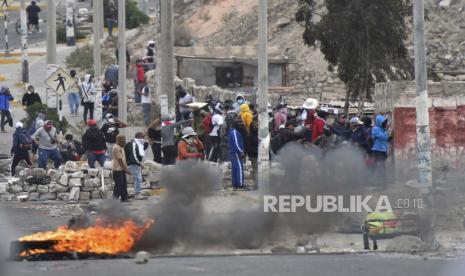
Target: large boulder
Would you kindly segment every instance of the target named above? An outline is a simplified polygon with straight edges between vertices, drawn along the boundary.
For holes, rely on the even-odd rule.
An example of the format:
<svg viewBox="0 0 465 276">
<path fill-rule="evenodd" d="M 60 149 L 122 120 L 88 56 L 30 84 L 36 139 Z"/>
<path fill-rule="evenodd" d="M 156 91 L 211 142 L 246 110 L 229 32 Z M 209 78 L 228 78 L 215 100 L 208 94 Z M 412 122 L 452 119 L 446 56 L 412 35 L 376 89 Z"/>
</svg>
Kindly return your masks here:
<svg viewBox="0 0 465 276">
<path fill-rule="evenodd" d="M 55 193 L 46 193 L 44 194 L 40 194 L 39 199 L 42 201 L 52 200 L 56 200 L 57 196 L 57 194 Z"/>
<path fill-rule="evenodd" d="M 36 192 L 33 192 L 29 193 L 29 195 L 28 200 L 31 201 L 39 201 L 40 199 L 40 194 Z"/>
<path fill-rule="evenodd" d="M 8 190 L 9 193 L 12 194 L 17 194 L 22 192 L 23 191 L 22 186 L 18 185 L 11 185 Z"/>
<path fill-rule="evenodd" d="M 37 188 L 37 192 L 40 194 L 45 194 L 49 192 L 49 186 L 45 185 L 38 185 Z"/>
<path fill-rule="evenodd" d="M 79 195 L 79 200 L 82 201 L 89 201 L 90 199 L 90 197 L 91 193 L 89 192 L 83 192 L 81 191 Z"/>
<path fill-rule="evenodd" d="M 77 202 L 79 200 L 80 194 L 80 188 L 78 187 L 72 187 L 69 194 L 68 200 L 70 201 Z"/>
<path fill-rule="evenodd" d="M 76 172 L 77 170 L 77 166 L 76 162 L 72 161 L 68 161 L 67 163 L 66 161 L 65 167 L 65 171 L 71 173 Z"/>
<path fill-rule="evenodd" d="M 52 193 L 63 193 L 67 191 L 68 189 L 68 187 L 64 186 L 54 183 L 53 183 L 49 185 L 49 192 Z"/>
<path fill-rule="evenodd" d="M 57 170 L 52 169 L 48 171 L 47 176 L 48 176 L 52 179 L 51 180 L 56 182 L 61 176 L 61 172 Z"/>
<path fill-rule="evenodd" d="M 47 171 L 41 168 L 36 168 L 34 169 L 33 170 L 33 176 L 45 176 L 47 175 Z"/>
<path fill-rule="evenodd" d="M 69 175 L 65 173 L 66 174 L 61 175 L 60 179 L 58 180 L 58 184 L 62 185 L 63 186 L 68 186 L 69 176 Z"/>
<path fill-rule="evenodd" d="M 69 179 L 69 186 L 72 187 L 81 187 L 82 185 L 82 180 L 79 178 L 73 178 Z"/>
<path fill-rule="evenodd" d="M 37 185 L 29 185 L 27 184 L 23 186 L 23 191 L 26 192 L 37 192 Z"/>
<path fill-rule="evenodd" d="M 8 193 L 9 183 L 7 182 L 2 182 L 4 183 L 0 183 L 0 194 L 4 194 Z"/>
</svg>

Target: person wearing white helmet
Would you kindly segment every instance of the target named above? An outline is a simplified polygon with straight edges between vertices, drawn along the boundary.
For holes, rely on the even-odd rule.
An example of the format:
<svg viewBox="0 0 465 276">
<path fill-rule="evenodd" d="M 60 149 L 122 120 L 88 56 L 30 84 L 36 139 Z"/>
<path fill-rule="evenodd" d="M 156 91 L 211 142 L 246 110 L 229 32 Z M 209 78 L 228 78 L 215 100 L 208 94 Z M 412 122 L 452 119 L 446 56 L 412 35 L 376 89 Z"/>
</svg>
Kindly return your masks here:
<svg viewBox="0 0 465 276">
<path fill-rule="evenodd" d="M 178 144 L 178 161 L 186 160 L 197 159 L 202 159 L 204 156 L 204 148 L 203 144 L 198 137 L 197 134 L 192 127 L 185 127 L 182 131 L 182 135 L 181 140 Z"/>
<path fill-rule="evenodd" d="M 24 127 L 22 122 L 16 122 L 16 129 L 13 135 L 13 145 L 11 151 L 12 155 L 11 172 L 11 176 L 14 176 L 16 172 L 16 168 L 20 161 L 24 160 L 28 165 L 28 166 L 32 166 L 31 160 L 28 152 L 32 149 L 32 141 L 31 137 L 24 128 Z"/>
</svg>

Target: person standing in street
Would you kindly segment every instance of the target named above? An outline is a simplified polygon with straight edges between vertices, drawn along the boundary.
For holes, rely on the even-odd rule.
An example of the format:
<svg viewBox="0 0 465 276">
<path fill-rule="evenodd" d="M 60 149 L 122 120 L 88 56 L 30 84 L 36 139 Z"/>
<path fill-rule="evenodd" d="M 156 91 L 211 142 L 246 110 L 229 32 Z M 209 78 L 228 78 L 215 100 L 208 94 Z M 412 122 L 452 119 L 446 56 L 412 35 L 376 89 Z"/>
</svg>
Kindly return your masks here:
<svg viewBox="0 0 465 276">
<path fill-rule="evenodd" d="M 213 111 L 213 115 L 211 121 L 212 130 L 209 134 L 209 141 L 211 142 L 211 146 L 207 155 L 207 159 L 212 162 L 218 162 L 222 160 L 221 147 L 221 129 L 224 124 L 224 116 L 223 118 L 224 111 L 224 107 L 222 102 L 216 103 Z"/>
<path fill-rule="evenodd" d="M 15 176 L 16 172 L 15 170 L 20 161 L 24 160 L 28 166 L 32 167 L 32 163 L 30 159 L 29 152 L 32 148 L 32 140 L 30 136 L 24 128 L 23 123 L 17 121 L 16 126 L 16 130 L 13 136 L 12 157 L 11 172 L 11 176 Z"/>
<path fill-rule="evenodd" d="M 131 174 L 129 170 L 126 162 L 126 158 L 124 148 L 126 144 L 126 139 L 124 135 L 118 134 L 116 137 L 116 144 L 113 146 L 112 151 L 113 160 L 112 165 L 112 174 L 115 185 L 113 192 L 113 198 L 122 200 L 120 202 L 124 202 L 128 201 L 127 183 L 127 179 L 126 174 Z"/>
<path fill-rule="evenodd" d="M 182 131 L 182 135 L 181 140 L 178 144 L 178 161 L 197 159 L 198 160 L 204 158 L 204 148 L 203 144 L 198 137 L 196 132 L 194 131 L 192 127 L 185 127 Z"/>
<path fill-rule="evenodd" d="M 161 124 L 160 119 L 156 119 L 149 125 L 147 133 L 151 147 L 154 158 L 154 162 L 156 162 L 160 164 L 162 163 L 161 148 Z"/>
<path fill-rule="evenodd" d="M 386 181 L 386 173 L 385 162 L 388 156 L 387 154 L 389 149 L 389 140 L 391 139 L 390 135 L 388 131 L 388 120 L 382 115 L 377 115 L 375 118 L 375 125 L 372 130 L 373 145 L 371 149 L 371 154 L 374 159 L 375 163 L 375 175 L 377 179 L 375 179 L 376 184 L 380 185 L 384 185 Z"/>
<path fill-rule="evenodd" d="M 89 118 L 91 121 L 94 117 L 94 112 L 96 97 L 96 89 L 93 80 L 92 76 L 89 74 L 87 74 L 84 81 L 81 86 L 82 86 L 82 94 L 81 104 L 82 104 L 84 108 L 84 112 L 83 116 L 84 122 L 87 122 L 88 116 L 89 114 Z"/>
<path fill-rule="evenodd" d="M 106 160 L 106 144 L 104 135 L 101 130 L 97 126 L 97 121 L 92 119 L 87 122 L 88 128 L 84 134 L 82 138 L 82 143 L 83 149 L 87 151 L 88 164 L 90 168 L 95 168 L 95 162 L 98 162 L 103 169 L 104 164 Z"/>
<path fill-rule="evenodd" d="M 143 87 L 144 87 L 146 83 L 145 72 L 142 65 L 142 61 L 141 59 L 137 59 L 136 63 L 133 70 L 133 76 L 135 91 L 135 103 L 141 103 L 141 91 Z"/>
<path fill-rule="evenodd" d="M 36 1 L 31 1 L 31 3 L 26 9 L 28 24 L 28 33 L 31 34 L 32 32 L 32 30 L 34 27 L 36 32 L 41 32 L 39 26 L 39 14 L 41 11 L 40 7 L 38 5 L 37 7 Z"/>
<path fill-rule="evenodd" d="M 162 140 L 161 147 L 163 155 L 163 165 L 175 165 L 178 153 L 178 150 L 176 146 L 176 142 L 175 131 L 176 127 L 185 125 L 193 120 L 185 120 L 175 123 L 173 123 L 174 118 L 167 116 L 169 117 L 163 117 L 162 120 L 161 134 Z"/>
<path fill-rule="evenodd" d="M 244 124 L 245 129 L 248 135 L 249 132 L 250 134 L 250 129 L 253 119 L 253 115 L 251 111 L 250 110 L 249 104 L 242 104 L 240 107 L 241 113 L 241 117 Z"/>
<path fill-rule="evenodd" d="M 39 128 L 34 134 L 34 138 L 38 141 L 38 167 L 43 169 L 47 169 L 47 163 L 50 158 L 54 161 L 54 167 L 57 168 L 62 164 L 61 156 L 58 150 L 58 146 L 57 129 L 53 126 L 53 122 L 47 119 L 43 127 Z"/>
<path fill-rule="evenodd" d="M 176 122 L 177 121 L 186 120 L 190 119 L 190 115 L 192 111 L 190 107 L 186 105 L 194 102 L 194 100 L 193 96 L 188 93 L 187 92 L 180 84 L 176 88 L 176 97 L 179 99 L 176 105 L 179 111 Z"/>
<path fill-rule="evenodd" d="M 229 148 L 229 159 L 231 163 L 232 185 L 234 190 L 245 188 L 244 175 L 244 157 L 245 155 L 243 138 L 241 133 L 237 130 L 243 126 L 243 122 L 240 118 L 234 121 L 232 128 L 229 131 L 228 135 L 229 137 L 228 142 L 229 140 L 228 150 Z"/>
<path fill-rule="evenodd" d="M 148 144 L 145 139 L 145 134 L 141 132 L 135 133 L 135 139 L 125 145 L 124 149 L 126 158 L 127 165 L 130 172 L 134 179 L 135 197 L 138 200 L 145 199 L 145 197 L 140 194 L 142 182 L 142 169 L 144 168 L 143 164 L 143 160 L 145 156 L 145 151 L 148 147 Z"/>
<path fill-rule="evenodd" d="M 4 86 L 3 85 L 0 89 L 0 102 L 1 120 L 1 124 L 0 122 L 1 128 L 1 132 L 5 132 L 5 125 L 8 123 L 10 127 L 13 127 L 13 120 L 10 109 L 10 101 L 13 101 L 14 99 L 8 87 Z"/>
<path fill-rule="evenodd" d="M 151 99 L 151 90 L 150 88 L 146 83 L 141 90 L 141 102 L 142 104 L 144 121 L 145 125 L 148 125 L 150 123 L 151 107 L 152 104 Z"/>
<path fill-rule="evenodd" d="M 115 3 L 114 4 L 113 0 L 110 0 L 109 2 L 108 0 L 108 4 L 104 10 L 104 17 L 106 20 L 107 25 L 108 29 L 108 33 L 109 37 L 113 37 L 113 28 L 116 24 L 117 22 L 117 18 L 118 14 L 117 13 L 117 9 Z"/>
<path fill-rule="evenodd" d="M 147 44 L 147 48 L 145 50 L 145 58 L 149 64 L 148 65 L 148 69 L 151 70 L 155 69 L 156 68 L 155 59 L 156 50 L 155 49 L 155 43 L 153 40 L 149 40 Z"/>
<path fill-rule="evenodd" d="M 77 116 L 79 106 L 80 102 L 80 93 L 79 95 L 80 80 L 75 70 L 71 70 L 69 75 L 73 78 L 74 82 L 67 93 L 68 101 L 70 109 L 70 112 L 72 116 Z"/>
<path fill-rule="evenodd" d="M 109 84 L 109 86 L 111 86 L 116 89 L 118 86 L 118 76 L 119 68 L 117 64 L 112 64 L 108 66 L 105 72 L 105 82 L 106 80 Z"/>
<path fill-rule="evenodd" d="M 105 123 L 102 125 L 101 130 L 105 138 L 105 141 L 107 145 L 107 149 L 109 150 L 108 154 L 109 160 L 112 160 L 112 151 L 113 147 L 116 142 L 116 138 L 119 133 L 119 129 L 122 128 L 126 128 L 127 126 L 126 124 L 120 121 L 111 114 L 109 112 L 105 117 Z"/>
<path fill-rule="evenodd" d="M 27 92 L 23 95 L 22 100 L 22 105 L 26 107 L 28 107 L 36 103 L 42 103 L 41 99 L 39 94 L 35 92 L 35 90 L 34 86 L 30 85 L 29 85 L 27 89 Z"/>
</svg>

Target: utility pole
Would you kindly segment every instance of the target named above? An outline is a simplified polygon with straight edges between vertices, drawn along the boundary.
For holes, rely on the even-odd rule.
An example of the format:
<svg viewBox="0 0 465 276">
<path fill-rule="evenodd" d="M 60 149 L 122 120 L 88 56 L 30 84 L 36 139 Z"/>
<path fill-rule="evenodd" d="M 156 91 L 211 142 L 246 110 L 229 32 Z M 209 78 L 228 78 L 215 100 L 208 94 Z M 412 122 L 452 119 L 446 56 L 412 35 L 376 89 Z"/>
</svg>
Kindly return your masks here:
<svg viewBox="0 0 465 276">
<path fill-rule="evenodd" d="M 74 16 L 75 4 L 75 0 L 66 0 L 66 28 L 67 46 L 75 46 L 76 41 L 75 36 Z"/>
<path fill-rule="evenodd" d="M 269 158 L 269 146 L 270 142 L 269 127 L 269 121 L 267 109 L 268 105 L 268 56 L 267 43 L 268 45 L 267 36 L 268 33 L 267 28 L 267 0 L 259 0 L 258 45 L 258 66 L 259 86 L 258 97 L 257 97 L 259 117 L 259 141 L 260 139 L 258 157 L 258 185 L 263 188 L 268 182 Z"/>
<path fill-rule="evenodd" d="M 8 3 L 4 1 L 2 4 L 3 8 L 4 26 L 5 44 L 5 56 L 9 56 L 10 54 L 9 50 L 8 37 L 8 12 L 7 7 L 8 9 Z"/>
<path fill-rule="evenodd" d="M 419 183 L 423 191 L 423 195 L 426 207 L 423 213 L 425 222 L 422 228 L 422 239 L 432 248 L 436 247 L 435 234 L 435 217 L 433 208 L 432 187 L 431 145 L 429 120 L 428 103 L 427 76 L 424 21 L 424 0 L 413 0 L 414 29 L 415 65 L 416 99 L 416 132 L 417 136 L 416 145 L 417 152 L 418 178 Z"/>
<path fill-rule="evenodd" d="M 127 113 L 126 76 L 126 44 L 125 31 L 126 27 L 125 22 L 125 0 L 118 0 L 118 55 L 119 59 L 118 77 L 118 116 L 121 121 L 127 123 Z"/>
<path fill-rule="evenodd" d="M 27 23 L 26 4 L 26 0 L 21 0 L 20 3 L 20 10 L 21 32 L 21 57 L 22 65 L 21 70 L 22 74 L 22 82 L 25 84 L 29 83 L 28 61 L 28 30 Z"/>
<path fill-rule="evenodd" d="M 93 0 L 93 6 L 94 10 L 93 15 L 93 52 L 94 70 L 94 74 L 95 78 L 96 78 L 101 75 L 102 71 L 101 64 L 101 59 L 100 38 L 100 31 L 99 18 L 98 20 L 99 14 L 99 0 Z"/>
<path fill-rule="evenodd" d="M 100 39 L 103 39 L 104 37 L 104 25 L 105 21 L 104 16 L 104 2 L 105 1 L 101 0 L 99 2 L 99 35 Z"/>
<path fill-rule="evenodd" d="M 47 59 L 46 57 L 47 65 L 47 78 L 55 72 L 57 68 L 56 63 L 56 0 L 48 0 L 47 13 Z M 47 105 L 48 103 L 48 93 L 49 89 L 47 89 L 46 97 L 47 99 Z M 56 106 L 58 109 L 58 95 L 56 101 Z"/>
<path fill-rule="evenodd" d="M 174 76 L 173 53 L 173 0 L 165 0 L 161 2 L 161 27 L 160 46 L 161 64 L 159 64 L 161 77 L 161 94 L 162 96 L 160 102 L 162 113 L 166 110 L 164 107 L 166 105 L 165 100 L 167 97 L 168 114 L 161 114 L 164 116 L 174 114 L 175 100 Z"/>
</svg>

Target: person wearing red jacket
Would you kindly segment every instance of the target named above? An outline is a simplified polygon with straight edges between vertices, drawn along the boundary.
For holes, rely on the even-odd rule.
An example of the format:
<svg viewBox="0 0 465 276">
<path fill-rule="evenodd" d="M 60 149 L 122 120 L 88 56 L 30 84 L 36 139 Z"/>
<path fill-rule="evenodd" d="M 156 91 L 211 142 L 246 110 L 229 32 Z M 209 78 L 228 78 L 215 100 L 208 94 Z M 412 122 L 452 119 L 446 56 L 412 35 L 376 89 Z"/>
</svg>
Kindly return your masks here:
<svg viewBox="0 0 465 276">
<path fill-rule="evenodd" d="M 203 144 L 199 139 L 196 132 L 194 131 L 192 127 L 185 127 L 182 131 L 182 135 L 181 140 L 178 144 L 178 161 L 184 160 L 197 159 L 202 159 L 204 156 L 203 151 L 204 153 L 204 148 Z"/>
<path fill-rule="evenodd" d="M 322 118 L 319 116 L 317 112 L 314 112 L 313 115 L 314 118 L 312 124 L 311 123 L 312 139 L 312 143 L 316 144 L 318 145 L 320 141 L 324 134 L 324 128 L 326 124 L 326 121 Z"/>
<path fill-rule="evenodd" d="M 135 102 L 137 103 L 141 103 L 141 95 L 142 95 L 141 91 L 144 86 L 145 86 L 146 82 L 145 73 L 144 69 L 142 65 L 142 60 L 138 59 L 136 62 L 135 68 L 133 73 L 133 77 L 135 86 Z"/>
</svg>

